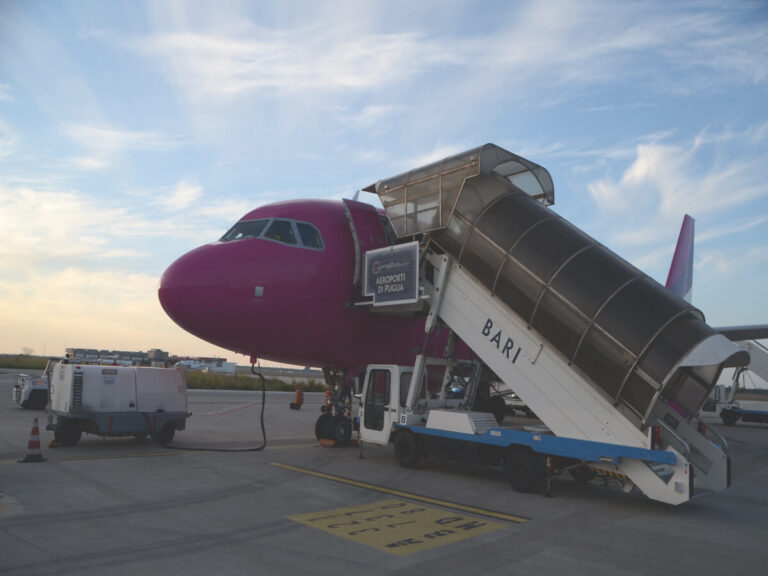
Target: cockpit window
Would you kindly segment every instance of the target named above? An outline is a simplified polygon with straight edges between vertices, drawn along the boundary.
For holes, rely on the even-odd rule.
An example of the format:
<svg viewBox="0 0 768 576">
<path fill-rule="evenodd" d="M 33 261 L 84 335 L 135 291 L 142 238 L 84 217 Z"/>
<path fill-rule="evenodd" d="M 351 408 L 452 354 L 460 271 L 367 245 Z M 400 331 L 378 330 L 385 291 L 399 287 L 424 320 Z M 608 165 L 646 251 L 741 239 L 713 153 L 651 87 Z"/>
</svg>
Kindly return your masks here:
<svg viewBox="0 0 768 576">
<path fill-rule="evenodd" d="M 324 250 L 324 245 L 322 237 L 318 229 L 310 223 L 283 219 L 273 219 L 267 218 L 258 220 L 242 221 L 236 223 L 219 241 L 225 242 L 253 238 L 262 238 L 290 245 L 303 247 L 316 250 Z"/>
<path fill-rule="evenodd" d="M 274 220 L 270 225 L 265 235 L 266 238 L 289 244 L 296 244 L 297 242 L 291 221 L 285 220 Z"/>
<path fill-rule="evenodd" d="M 296 225 L 303 245 L 307 247 L 319 249 L 323 248 L 322 240 L 319 232 L 315 227 L 310 224 L 301 222 L 297 222 Z"/>
<path fill-rule="evenodd" d="M 228 241 L 249 238 L 256 238 L 262 233 L 268 222 L 268 219 L 260 219 L 262 220 L 243 221 L 237 222 L 221 239 L 221 241 Z"/>
</svg>

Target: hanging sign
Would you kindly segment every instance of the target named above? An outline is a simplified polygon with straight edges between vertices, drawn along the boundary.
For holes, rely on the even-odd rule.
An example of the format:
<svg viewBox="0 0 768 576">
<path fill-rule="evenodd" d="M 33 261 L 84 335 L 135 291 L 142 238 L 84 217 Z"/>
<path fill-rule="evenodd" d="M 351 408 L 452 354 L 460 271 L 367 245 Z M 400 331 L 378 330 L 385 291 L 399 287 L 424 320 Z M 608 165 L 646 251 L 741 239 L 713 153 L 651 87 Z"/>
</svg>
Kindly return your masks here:
<svg viewBox="0 0 768 576">
<path fill-rule="evenodd" d="M 374 297 L 374 305 L 390 305 L 414 303 L 418 301 L 419 275 L 419 242 L 412 242 L 368 251 L 365 255 L 365 295 Z"/>
</svg>

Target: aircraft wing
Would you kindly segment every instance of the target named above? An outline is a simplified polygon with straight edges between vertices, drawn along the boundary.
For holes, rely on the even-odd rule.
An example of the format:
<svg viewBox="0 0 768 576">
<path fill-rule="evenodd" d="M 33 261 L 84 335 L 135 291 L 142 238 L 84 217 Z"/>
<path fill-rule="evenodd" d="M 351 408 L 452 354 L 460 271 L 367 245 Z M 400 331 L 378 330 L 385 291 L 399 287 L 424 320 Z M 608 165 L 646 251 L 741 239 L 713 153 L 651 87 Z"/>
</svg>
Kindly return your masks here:
<svg viewBox="0 0 768 576">
<path fill-rule="evenodd" d="M 714 327 L 714 330 L 722 334 L 733 341 L 759 340 L 768 339 L 768 324 L 761 325 L 746 325 L 740 326 Z"/>
</svg>

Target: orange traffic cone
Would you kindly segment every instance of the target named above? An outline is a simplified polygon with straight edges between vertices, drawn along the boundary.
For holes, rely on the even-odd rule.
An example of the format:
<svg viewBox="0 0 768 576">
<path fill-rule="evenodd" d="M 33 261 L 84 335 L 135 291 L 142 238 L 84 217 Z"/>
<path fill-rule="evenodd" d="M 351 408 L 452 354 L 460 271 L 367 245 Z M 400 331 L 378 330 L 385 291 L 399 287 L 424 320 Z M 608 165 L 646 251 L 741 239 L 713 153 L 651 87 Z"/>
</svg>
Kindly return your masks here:
<svg viewBox="0 0 768 576">
<path fill-rule="evenodd" d="M 20 463 L 39 462 L 43 462 L 46 460 L 42 455 L 40 445 L 40 440 L 38 424 L 38 419 L 35 417 L 31 432 L 26 455 L 23 460 L 19 460 Z"/>
</svg>

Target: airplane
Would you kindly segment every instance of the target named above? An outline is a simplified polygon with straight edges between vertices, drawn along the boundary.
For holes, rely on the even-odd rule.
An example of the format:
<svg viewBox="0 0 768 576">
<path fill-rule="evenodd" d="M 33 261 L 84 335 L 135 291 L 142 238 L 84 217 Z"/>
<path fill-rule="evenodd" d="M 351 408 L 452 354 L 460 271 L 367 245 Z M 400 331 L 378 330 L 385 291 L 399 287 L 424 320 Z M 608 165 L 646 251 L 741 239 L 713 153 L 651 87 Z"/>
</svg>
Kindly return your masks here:
<svg viewBox="0 0 768 576">
<path fill-rule="evenodd" d="M 685 213 L 665 286 L 671 291 L 688 302 L 692 303 L 693 271 L 694 249 L 695 220 L 689 215 Z M 741 342 L 764 339 L 768 338 L 768 324 L 758 325 L 740 325 L 721 327 L 714 327 L 713 329 L 735 342 Z"/>
<path fill-rule="evenodd" d="M 365 252 L 399 242 L 384 211 L 355 200 L 308 200 L 285 201 L 262 206 L 244 215 L 220 239 L 197 248 L 175 260 L 162 275 L 158 294 L 163 309 L 180 327 L 210 343 L 249 356 L 254 364 L 259 358 L 287 364 L 320 366 L 333 394 L 315 426 L 317 439 L 334 438 L 343 445 L 351 434 L 351 422 L 347 415 L 353 391 L 360 383 L 367 364 L 412 364 L 416 355 L 441 356 L 447 347 L 450 331 L 437 328 L 425 337 L 425 319 L 414 315 L 372 314 L 370 306 L 358 305 L 367 300 L 362 287 L 363 274 L 361 270 Z M 461 341 L 456 343 L 456 357 L 467 361 L 474 355 Z M 436 384 L 437 375 L 429 374 L 431 390 Z"/>
<path fill-rule="evenodd" d="M 757 340 L 768 337 L 768 325 L 752 325 L 714 328 L 725 335 L 750 353 L 750 365 L 736 370 L 729 370 L 721 375 L 720 383 L 716 384 L 701 411 L 700 415 L 721 418 L 727 425 L 733 425 L 738 417 L 734 415 L 721 417 L 721 411 L 732 402 L 734 396 L 728 395 L 727 390 L 735 392 L 738 381 L 748 370 L 764 380 L 768 372 L 768 349 Z M 685 214 L 666 283 L 668 289 L 688 302 L 692 302 L 693 270 L 694 238 L 695 222 L 691 215 Z M 764 421 L 768 416 L 764 402 L 750 401 L 754 409 L 752 416 L 745 416 L 745 421 Z M 759 412 L 754 411 L 759 408 Z"/>
</svg>

